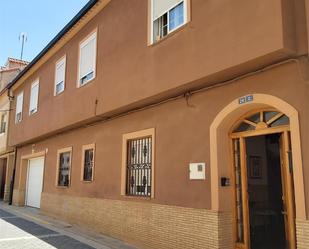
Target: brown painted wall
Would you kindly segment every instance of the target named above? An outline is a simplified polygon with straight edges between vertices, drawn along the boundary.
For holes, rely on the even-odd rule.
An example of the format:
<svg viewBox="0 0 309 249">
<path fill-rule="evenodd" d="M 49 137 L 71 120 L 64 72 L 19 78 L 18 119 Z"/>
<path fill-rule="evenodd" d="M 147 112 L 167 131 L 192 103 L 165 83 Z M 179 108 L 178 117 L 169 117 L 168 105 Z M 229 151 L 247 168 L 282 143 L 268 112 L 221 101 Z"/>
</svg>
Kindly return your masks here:
<svg viewBox="0 0 309 249">
<path fill-rule="evenodd" d="M 155 180 L 155 198 L 151 200 L 140 200 L 147 202 L 210 209 L 210 177 L 209 152 L 210 148 L 209 139 L 209 128 L 216 115 L 233 100 L 245 95 L 255 93 L 263 93 L 277 96 L 295 107 L 299 111 L 302 140 L 303 163 L 307 210 L 309 206 L 309 156 L 305 149 L 309 146 L 309 133 L 307 128 L 309 124 L 309 106 L 308 102 L 309 90 L 308 79 L 304 79 L 300 72 L 297 63 L 289 63 L 219 88 L 212 89 L 192 96 L 189 100 L 190 106 L 182 99 L 177 100 L 104 123 L 66 133 L 37 143 L 32 146 L 26 146 L 18 150 L 17 165 L 20 165 L 20 157 L 32 153 L 48 149 L 45 166 L 44 193 L 67 194 L 78 196 L 114 199 L 124 199 L 135 200 L 135 198 L 121 197 L 120 192 L 122 134 L 153 127 L 156 129 Z M 69 189 L 60 189 L 55 186 L 56 164 L 56 150 L 73 145 L 72 184 Z M 89 143 L 96 143 L 95 179 L 93 183 L 80 183 L 81 161 L 81 146 Z M 188 176 L 188 162 L 207 162 L 206 181 L 189 181 Z M 15 179 L 19 179 L 19 167 Z M 15 189 L 19 187 L 16 180 Z M 227 191 L 231 191 L 230 187 Z"/>
<path fill-rule="evenodd" d="M 303 1 L 297 1 L 298 15 L 295 15 L 293 1 L 281 0 L 258 0 L 252 1 L 240 0 L 236 1 L 226 0 L 191 0 L 191 21 L 185 26 L 166 39 L 152 46 L 147 46 L 147 0 L 113 0 L 67 44 L 14 92 L 16 94 L 23 89 L 24 95 L 23 121 L 19 125 L 14 124 L 15 115 L 11 115 L 10 144 L 15 145 L 94 117 L 103 114 L 126 108 L 129 104 L 138 103 L 173 94 L 178 91 L 212 83 L 288 57 L 307 52 L 307 39 L 305 25 L 305 16 L 300 14 L 305 8 L 300 8 Z M 80 89 L 76 88 L 78 55 L 78 43 L 97 26 L 98 30 L 97 76 L 94 81 Z M 57 97 L 53 97 L 55 62 L 66 53 L 67 57 L 66 86 L 64 93 Z M 40 91 L 38 112 L 32 116 L 28 115 L 30 88 L 31 82 L 40 77 Z M 98 100 L 97 108 L 94 104 Z"/>
</svg>

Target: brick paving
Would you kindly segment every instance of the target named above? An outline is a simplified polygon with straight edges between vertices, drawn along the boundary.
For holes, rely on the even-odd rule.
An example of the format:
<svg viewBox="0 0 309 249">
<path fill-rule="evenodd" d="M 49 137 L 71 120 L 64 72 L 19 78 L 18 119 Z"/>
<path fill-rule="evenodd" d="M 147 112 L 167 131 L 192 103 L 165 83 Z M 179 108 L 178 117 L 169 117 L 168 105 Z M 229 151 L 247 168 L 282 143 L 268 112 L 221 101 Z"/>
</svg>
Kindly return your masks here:
<svg viewBox="0 0 309 249">
<path fill-rule="evenodd" d="M 4 210 L 0 210 L 0 249 L 51 249 L 55 248 L 60 249 L 92 249 L 94 248 L 67 236 L 59 233 L 30 221 L 24 219 Z"/>
</svg>

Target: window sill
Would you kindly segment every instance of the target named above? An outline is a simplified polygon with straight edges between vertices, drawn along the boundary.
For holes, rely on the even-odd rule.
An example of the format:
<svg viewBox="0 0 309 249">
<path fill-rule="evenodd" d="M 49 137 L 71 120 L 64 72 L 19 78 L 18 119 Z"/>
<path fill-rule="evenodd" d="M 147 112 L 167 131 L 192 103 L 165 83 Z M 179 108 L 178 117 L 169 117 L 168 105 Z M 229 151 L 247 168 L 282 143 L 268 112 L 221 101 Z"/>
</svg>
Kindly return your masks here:
<svg viewBox="0 0 309 249">
<path fill-rule="evenodd" d="M 56 97 L 62 95 L 64 92 L 64 90 L 58 93 L 54 93 L 54 97 Z"/>
<path fill-rule="evenodd" d="M 86 86 L 90 83 L 95 80 L 96 77 L 95 77 L 91 79 L 85 83 L 81 85 L 79 81 L 77 87 L 77 88 L 81 88 Z"/>
<path fill-rule="evenodd" d="M 93 183 L 93 180 L 85 181 L 87 180 L 82 180 L 80 181 L 86 184 Z"/>
<path fill-rule="evenodd" d="M 150 201 L 154 199 L 154 197 L 150 196 L 149 197 L 139 196 L 134 196 L 124 195 L 120 195 L 123 197 L 121 198 L 133 200 L 149 201 Z"/>
<path fill-rule="evenodd" d="M 29 112 L 29 116 L 33 116 L 34 115 L 39 111 L 37 110 L 33 112 Z"/>
<path fill-rule="evenodd" d="M 69 189 L 69 186 L 60 186 L 56 185 L 56 188 L 61 189 Z"/>
<path fill-rule="evenodd" d="M 155 42 L 149 43 L 148 45 L 149 47 L 153 47 L 159 44 L 169 38 L 181 31 L 191 22 L 189 21 L 188 21 L 172 31 L 168 34 L 159 40 Z"/>
</svg>

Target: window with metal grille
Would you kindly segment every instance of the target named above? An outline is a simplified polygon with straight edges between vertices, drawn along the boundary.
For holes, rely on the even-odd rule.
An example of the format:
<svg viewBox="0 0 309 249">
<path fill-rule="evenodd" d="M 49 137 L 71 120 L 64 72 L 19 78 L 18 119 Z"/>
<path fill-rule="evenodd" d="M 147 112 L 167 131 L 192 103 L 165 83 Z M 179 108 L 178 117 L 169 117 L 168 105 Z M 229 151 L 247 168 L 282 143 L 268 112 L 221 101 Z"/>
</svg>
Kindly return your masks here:
<svg viewBox="0 0 309 249">
<path fill-rule="evenodd" d="M 146 137 L 144 138 L 140 138 L 129 140 L 127 142 L 127 159 L 126 164 L 127 162 L 126 175 L 126 194 L 132 196 L 142 196 L 151 197 L 151 188 L 152 184 L 151 180 L 152 176 L 152 137 Z"/>
<path fill-rule="evenodd" d="M 58 182 L 58 186 L 65 186 L 65 187 L 69 186 L 70 182 L 70 173 L 71 155 L 71 151 L 67 151 L 59 154 L 59 163 Z"/>
<path fill-rule="evenodd" d="M 93 175 L 94 157 L 94 149 L 92 148 L 90 149 L 85 149 L 84 152 L 84 163 L 83 180 L 86 181 L 92 181 L 93 179 Z"/>
</svg>

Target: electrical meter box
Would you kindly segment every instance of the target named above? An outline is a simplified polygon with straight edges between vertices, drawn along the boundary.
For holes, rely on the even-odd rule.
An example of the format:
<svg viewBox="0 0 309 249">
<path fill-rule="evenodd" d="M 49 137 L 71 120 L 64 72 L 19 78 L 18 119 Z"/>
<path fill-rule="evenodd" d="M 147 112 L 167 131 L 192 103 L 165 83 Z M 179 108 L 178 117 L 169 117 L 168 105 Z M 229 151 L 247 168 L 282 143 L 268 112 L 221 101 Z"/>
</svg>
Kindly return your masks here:
<svg viewBox="0 0 309 249">
<path fill-rule="evenodd" d="M 190 180 L 204 180 L 206 176 L 205 169 L 205 163 L 201 162 L 203 163 L 190 163 L 189 166 L 189 176 Z"/>
</svg>

